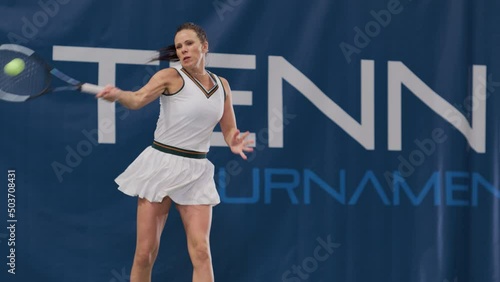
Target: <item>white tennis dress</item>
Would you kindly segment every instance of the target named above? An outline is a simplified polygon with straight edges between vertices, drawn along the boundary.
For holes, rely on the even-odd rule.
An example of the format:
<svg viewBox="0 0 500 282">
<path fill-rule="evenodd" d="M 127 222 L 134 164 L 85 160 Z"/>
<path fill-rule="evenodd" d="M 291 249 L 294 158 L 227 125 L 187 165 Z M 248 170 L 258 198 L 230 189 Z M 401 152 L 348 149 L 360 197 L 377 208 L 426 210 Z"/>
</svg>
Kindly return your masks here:
<svg viewBox="0 0 500 282">
<path fill-rule="evenodd" d="M 225 92 L 220 78 L 212 73 L 209 74 L 214 83 L 214 87 L 208 90 L 182 67 L 176 68 L 183 80 L 183 86 L 178 92 L 170 94 L 163 94 L 160 99 L 160 113 L 155 132 L 153 144 L 142 152 L 115 181 L 119 186 L 119 190 L 128 195 L 144 198 L 152 202 L 161 202 L 164 197 L 169 196 L 175 203 L 183 205 L 216 205 L 221 202 L 214 183 L 214 165 L 206 158 L 206 154 L 209 150 L 211 134 L 214 128 L 220 120 L 224 110 Z"/>
</svg>

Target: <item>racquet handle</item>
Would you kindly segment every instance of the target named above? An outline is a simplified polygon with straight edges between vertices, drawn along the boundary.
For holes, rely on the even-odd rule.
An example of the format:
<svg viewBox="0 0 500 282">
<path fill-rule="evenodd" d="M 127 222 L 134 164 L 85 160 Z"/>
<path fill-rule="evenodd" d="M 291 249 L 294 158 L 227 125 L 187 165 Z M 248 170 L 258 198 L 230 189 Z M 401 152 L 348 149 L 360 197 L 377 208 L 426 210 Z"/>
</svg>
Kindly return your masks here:
<svg viewBox="0 0 500 282">
<path fill-rule="evenodd" d="M 85 83 L 81 85 L 81 92 L 83 92 L 91 94 L 97 94 L 102 91 L 105 87 L 88 83 Z"/>
</svg>

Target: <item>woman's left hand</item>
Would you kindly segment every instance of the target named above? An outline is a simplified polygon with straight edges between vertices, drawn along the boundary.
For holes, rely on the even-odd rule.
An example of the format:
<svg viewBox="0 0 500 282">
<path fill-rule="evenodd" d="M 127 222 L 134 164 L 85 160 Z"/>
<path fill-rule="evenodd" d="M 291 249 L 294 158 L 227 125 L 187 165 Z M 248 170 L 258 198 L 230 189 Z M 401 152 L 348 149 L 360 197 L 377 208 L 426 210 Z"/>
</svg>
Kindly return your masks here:
<svg viewBox="0 0 500 282">
<path fill-rule="evenodd" d="M 247 157 L 244 152 L 253 152 L 253 148 L 248 146 L 254 143 L 252 140 L 245 140 L 249 133 L 248 131 L 244 133 L 240 136 L 240 131 L 236 130 L 232 137 L 230 142 L 229 144 L 230 148 L 233 153 L 238 154 L 244 159 L 245 159 L 246 161 Z"/>
</svg>

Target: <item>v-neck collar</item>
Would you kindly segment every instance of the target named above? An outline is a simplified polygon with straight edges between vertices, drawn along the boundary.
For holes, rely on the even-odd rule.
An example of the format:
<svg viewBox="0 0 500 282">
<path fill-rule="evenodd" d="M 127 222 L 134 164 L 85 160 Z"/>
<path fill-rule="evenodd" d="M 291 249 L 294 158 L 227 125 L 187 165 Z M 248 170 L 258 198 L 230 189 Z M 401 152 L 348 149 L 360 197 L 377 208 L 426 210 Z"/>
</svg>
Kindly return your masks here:
<svg viewBox="0 0 500 282">
<path fill-rule="evenodd" d="M 219 86 L 213 74 L 207 70 L 207 72 L 212 80 L 214 84 L 212 88 L 208 90 L 204 87 L 202 83 L 200 82 L 185 69 L 181 67 L 181 71 L 183 71 L 198 87 L 205 95 L 208 99 L 209 98 L 218 90 Z"/>
</svg>

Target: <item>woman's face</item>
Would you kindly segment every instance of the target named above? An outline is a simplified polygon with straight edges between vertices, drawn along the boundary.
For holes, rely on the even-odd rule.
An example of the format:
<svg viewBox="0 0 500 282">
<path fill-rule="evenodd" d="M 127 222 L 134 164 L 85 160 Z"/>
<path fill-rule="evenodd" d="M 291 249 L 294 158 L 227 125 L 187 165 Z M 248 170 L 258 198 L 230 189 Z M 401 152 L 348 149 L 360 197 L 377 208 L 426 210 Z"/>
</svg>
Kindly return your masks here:
<svg viewBox="0 0 500 282">
<path fill-rule="evenodd" d="M 174 41 L 177 55 L 183 67 L 204 67 L 204 57 L 208 50 L 208 42 L 201 42 L 197 35 L 195 31 L 190 29 L 185 29 L 178 32 L 175 36 Z"/>
</svg>

